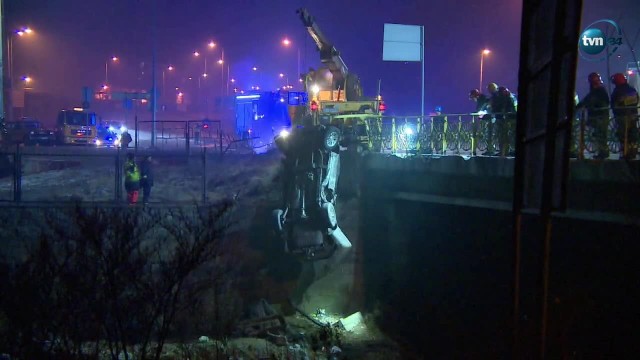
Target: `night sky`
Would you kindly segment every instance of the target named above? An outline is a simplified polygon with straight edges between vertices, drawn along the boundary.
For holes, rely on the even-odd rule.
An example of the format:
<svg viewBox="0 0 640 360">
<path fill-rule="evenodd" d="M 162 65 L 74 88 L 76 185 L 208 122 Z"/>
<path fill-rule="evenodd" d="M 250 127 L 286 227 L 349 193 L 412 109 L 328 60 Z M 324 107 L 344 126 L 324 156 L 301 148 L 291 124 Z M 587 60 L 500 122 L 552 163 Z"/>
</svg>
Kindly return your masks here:
<svg viewBox="0 0 640 360">
<path fill-rule="evenodd" d="M 365 95 L 375 96 L 378 80 L 382 80 L 382 92 L 391 114 L 418 114 L 420 109 L 420 63 L 382 62 L 383 23 L 424 25 L 426 37 L 426 112 L 439 104 L 449 113 L 470 111 L 474 107 L 467 97 L 469 90 L 479 85 L 480 51 L 486 47 L 493 52 L 484 59 L 484 84 L 494 81 L 516 92 L 522 0 L 467 0 L 449 1 L 405 0 L 237 0 L 233 1 L 157 0 L 157 39 L 159 78 L 161 69 L 173 64 L 177 70 L 166 75 L 165 92 L 177 86 L 187 90 L 189 77 L 204 73 L 204 59 L 192 56 L 195 49 L 208 56 L 209 87 L 220 90 L 220 47 L 224 48 L 225 60 L 230 66 L 230 74 L 242 89 L 259 84 L 263 90 L 285 84 L 277 75 L 284 72 L 292 83 L 297 71 L 296 45 L 300 47 L 302 70 L 320 65 L 313 43 L 295 12 L 298 7 L 307 7 L 325 34 L 340 51 L 351 71 L 360 75 Z M 14 43 L 15 75 L 32 75 L 36 91 L 56 93 L 80 99 L 83 84 L 97 89 L 104 81 L 105 62 L 115 54 L 121 61 L 109 67 L 109 81 L 114 88 L 147 89 L 151 88 L 150 69 L 152 49 L 153 0 L 5 0 L 7 30 L 30 25 L 35 31 L 34 37 L 17 39 Z M 633 40 L 640 27 L 640 0 L 585 0 L 583 20 L 585 25 L 602 18 L 616 19 Z M 581 81 L 591 70 L 606 73 L 606 63 L 587 63 L 581 60 L 578 72 L 578 91 L 582 97 L 586 90 L 586 81 Z M 622 58 L 611 60 L 611 72 L 622 71 L 631 57 L 628 48 L 618 50 Z M 285 36 L 293 42 L 291 49 L 280 45 Z M 210 52 L 206 45 L 211 39 L 219 45 Z M 260 68 L 256 73 L 250 69 L 254 66 Z"/>
</svg>

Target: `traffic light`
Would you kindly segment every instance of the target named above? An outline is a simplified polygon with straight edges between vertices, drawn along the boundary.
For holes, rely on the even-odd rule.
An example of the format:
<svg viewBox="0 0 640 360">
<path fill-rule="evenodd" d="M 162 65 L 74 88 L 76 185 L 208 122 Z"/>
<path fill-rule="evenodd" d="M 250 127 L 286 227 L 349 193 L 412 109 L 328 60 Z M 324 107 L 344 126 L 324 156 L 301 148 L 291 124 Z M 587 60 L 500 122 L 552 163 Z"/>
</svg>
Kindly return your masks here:
<svg viewBox="0 0 640 360">
<path fill-rule="evenodd" d="M 208 129 L 210 125 L 210 120 L 206 119 L 204 120 L 203 120 L 202 124 L 202 128 L 204 129 Z"/>
<path fill-rule="evenodd" d="M 378 110 L 380 113 L 384 113 L 382 112 L 386 111 L 386 104 L 384 102 L 380 101 L 378 106 Z"/>
<path fill-rule="evenodd" d="M 311 109 L 311 111 L 317 111 L 318 109 L 318 103 L 316 101 L 312 101 L 310 105 Z"/>
</svg>

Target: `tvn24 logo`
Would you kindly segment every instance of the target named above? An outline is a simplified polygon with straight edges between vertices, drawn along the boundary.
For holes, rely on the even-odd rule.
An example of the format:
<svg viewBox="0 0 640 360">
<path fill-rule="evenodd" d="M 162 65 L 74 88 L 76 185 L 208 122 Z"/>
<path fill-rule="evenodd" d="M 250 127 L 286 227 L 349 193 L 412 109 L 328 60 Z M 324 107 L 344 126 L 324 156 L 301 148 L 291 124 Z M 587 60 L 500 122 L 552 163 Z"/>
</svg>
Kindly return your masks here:
<svg viewBox="0 0 640 360">
<path fill-rule="evenodd" d="M 586 60 L 591 61 L 601 61 L 609 57 L 617 51 L 618 47 L 622 45 L 622 33 L 620 28 L 615 21 L 607 19 L 602 19 L 592 23 L 581 33 L 578 44 L 581 56 Z M 610 32 L 612 35 L 607 37 Z"/>
</svg>

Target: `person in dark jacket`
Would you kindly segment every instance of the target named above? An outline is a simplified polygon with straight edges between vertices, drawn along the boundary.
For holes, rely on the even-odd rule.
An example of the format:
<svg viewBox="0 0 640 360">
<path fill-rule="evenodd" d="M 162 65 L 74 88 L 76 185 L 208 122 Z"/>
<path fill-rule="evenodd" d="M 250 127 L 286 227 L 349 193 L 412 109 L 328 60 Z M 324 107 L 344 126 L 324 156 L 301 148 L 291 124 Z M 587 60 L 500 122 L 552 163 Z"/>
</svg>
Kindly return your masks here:
<svg viewBox="0 0 640 360">
<path fill-rule="evenodd" d="M 593 128 L 593 135 L 595 146 L 596 154 L 593 158 L 600 159 L 605 159 L 609 157 L 609 148 L 607 142 L 607 137 L 609 118 L 609 96 L 600 75 L 594 72 L 588 75 L 588 79 L 590 90 L 588 94 L 577 105 L 577 109 L 587 108 L 587 121 L 585 124 Z"/>
<path fill-rule="evenodd" d="M 515 129 L 516 111 L 517 102 L 514 94 L 509 91 L 506 87 L 501 86 L 496 89 L 495 90 L 496 84 L 492 82 L 492 96 L 490 100 L 491 113 L 492 113 L 496 121 L 496 129 L 498 140 L 498 144 L 500 151 L 500 156 L 514 155 L 510 148 L 512 130 Z"/>
<path fill-rule="evenodd" d="M 135 156 L 132 152 L 127 154 L 127 159 L 124 165 L 125 185 L 125 189 L 127 193 L 127 200 L 130 205 L 136 204 L 138 200 L 138 195 L 140 187 L 140 172 L 137 165 L 135 161 Z"/>
<path fill-rule="evenodd" d="M 141 177 L 140 182 L 143 192 L 143 204 L 148 204 L 150 199 L 151 187 L 153 186 L 154 182 L 152 166 L 151 155 L 146 155 L 140 165 L 140 171 Z"/>
<path fill-rule="evenodd" d="M 475 102 L 476 103 L 476 107 L 475 111 L 476 113 L 485 111 L 486 113 L 489 109 L 489 98 L 485 95 L 481 93 L 479 89 L 474 89 L 470 91 L 469 95 L 469 99 Z"/>
<path fill-rule="evenodd" d="M 638 130 L 637 126 L 638 114 L 638 107 L 640 100 L 637 90 L 628 84 L 625 74 L 617 73 L 612 76 L 611 80 L 616 85 L 611 95 L 611 104 L 617 127 L 617 137 L 623 150 L 623 158 L 627 160 L 631 160 L 635 159 L 637 154 Z"/>
<path fill-rule="evenodd" d="M 123 148 L 128 148 L 130 143 L 132 142 L 132 138 L 128 131 L 125 129 L 121 135 L 121 139 L 120 140 L 122 149 Z"/>
<path fill-rule="evenodd" d="M 433 150 L 432 154 L 439 155 L 445 155 L 444 143 L 445 131 L 446 116 L 442 114 L 442 106 L 436 106 L 433 113 L 431 114 L 432 118 L 432 146 Z"/>
<path fill-rule="evenodd" d="M 469 99 L 476 103 L 475 113 L 478 114 L 478 119 L 474 121 L 473 132 L 473 137 L 475 146 L 477 147 L 479 142 L 480 138 L 479 134 L 481 130 L 480 124 L 483 122 L 487 125 L 485 126 L 489 131 L 491 137 L 492 131 L 492 120 L 491 115 L 487 114 L 490 109 L 490 102 L 489 98 L 485 95 L 481 93 L 479 89 L 472 89 L 469 94 Z M 474 147 L 471 154 L 476 155 L 476 148 Z"/>
</svg>

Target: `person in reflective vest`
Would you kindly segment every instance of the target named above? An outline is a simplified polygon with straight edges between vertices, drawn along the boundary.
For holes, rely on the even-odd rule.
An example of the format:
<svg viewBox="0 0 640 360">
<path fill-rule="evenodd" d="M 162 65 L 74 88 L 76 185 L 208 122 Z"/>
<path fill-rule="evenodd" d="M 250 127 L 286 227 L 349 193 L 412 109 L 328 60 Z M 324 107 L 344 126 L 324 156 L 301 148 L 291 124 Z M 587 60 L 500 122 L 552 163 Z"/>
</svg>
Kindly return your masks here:
<svg viewBox="0 0 640 360">
<path fill-rule="evenodd" d="M 638 107 L 640 100 L 637 90 L 628 84 L 626 76 L 621 73 L 616 73 L 610 78 L 615 85 L 615 89 L 611 93 L 611 104 L 617 127 L 617 136 L 623 151 L 623 159 L 630 160 L 636 159 L 638 143 L 638 129 L 637 125 L 638 115 Z"/>
<path fill-rule="evenodd" d="M 129 204 L 136 204 L 138 200 L 140 185 L 140 172 L 138 166 L 135 161 L 135 157 L 133 153 L 127 153 L 127 159 L 124 165 L 125 189 L 127 192 L 127 200 Z"/>
</svg>

